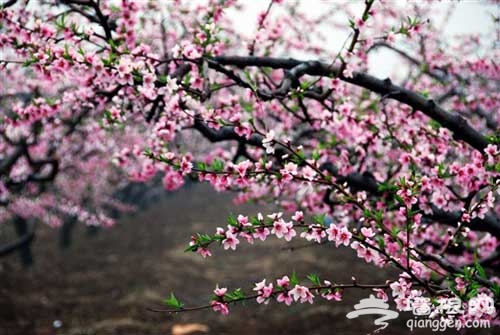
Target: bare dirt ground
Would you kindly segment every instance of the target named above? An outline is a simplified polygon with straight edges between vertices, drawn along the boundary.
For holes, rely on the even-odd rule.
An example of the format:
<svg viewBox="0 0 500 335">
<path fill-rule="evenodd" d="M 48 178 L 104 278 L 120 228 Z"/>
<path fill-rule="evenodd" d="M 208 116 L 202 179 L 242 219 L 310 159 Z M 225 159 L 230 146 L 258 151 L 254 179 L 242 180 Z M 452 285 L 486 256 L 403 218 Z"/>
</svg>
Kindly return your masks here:
<svg viewBox="0 0 500 335">
<path fill-rule="evenodd" d="M 341 302 L 321 302 L 313 304 L 296 304 L 289 308 L 271 302 L 267 307 L 252 302 L 231 307 L 230 315 L 225 318 L 209 310 L 171 315 L 148 312 L 147 307 L 161 306 L 161 301 L 173 291 L 188 306 L 203 304 L 207 302 L 216 283 L 230 288 L 241 287 L 251 289 L 253 283 L 264 278 L 277 278 L 295 271 L 302 278 L 312 272 L 337 282 L 349 282 L 354 274 L 360 283 L 382 283 L 393 275 L 360 262 L 351 249 L 320 246 L 299 249 L 292 251 L 283 249 L 292 245 L 276 240 L 249 246 L 245 243 L 236 251 L 225 252 L 217 247 L 213 249 L 214 257 L 204 260 L 199 255 L 183 252 L 191 234 L 198 232 L 213 232 L 217 226 L 225 226 L 227 214 L 242 212 L 252 214 L 266 209 L 261 206 L 234 207 L 230 195 L 217 194 L 204 185 L 194 185 L 166 197 L 146 210 L 124 218 L 113 228 L 101 231 L 90 239 L 81 226 L 77 228 L 71 248 L 63 251 L 58 248 L 56 231 L 47 227 L 39 227 L 34 245 L 35 265 L 28 269 L 22 269 L 15 254 L 0 260 L 0 335 L 119 335 L 131 334 L 157 335 L 172 334 L 174 326 L 196 323 L 205 326 L 203 331 L 184 334 L 309 334 L 366 334 L 377 328 L 373 323 L 375 317 L 365 316 L 350 321 L 345 316 L 361 298 L 368 298 L 370 291 L 352 290 L 345 292 L 345 300 Z M 385 335 L 407 334 L 406 320 L 414 316 L 410 313 L 404 313 L 378 334 Z M 410 334 L 435 334 L 430 330 L 419 330 Z M 53 323 L 56 319 L 62 322 L 61 328 L 54 328 Z M 494 334 L 494 329 L 482 333 Z M 304 245 L 300 240 L 294 245 Z"/>
</svg>

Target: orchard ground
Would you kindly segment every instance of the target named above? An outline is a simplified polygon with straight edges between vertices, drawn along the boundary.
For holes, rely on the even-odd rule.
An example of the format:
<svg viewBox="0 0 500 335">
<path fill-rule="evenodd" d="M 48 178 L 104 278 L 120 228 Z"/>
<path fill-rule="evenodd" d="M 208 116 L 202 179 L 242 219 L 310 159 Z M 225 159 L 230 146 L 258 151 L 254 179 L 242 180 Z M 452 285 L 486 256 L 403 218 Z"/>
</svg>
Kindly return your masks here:
<svg viewBox="0 0 500 335">
<path fill-rule="evenodd" d="M 213 232 L 217 226 L 225 226 L 226 216 L 233 211 L 254 214 L 259 211 L 266 214 L 266 208 L 262 206 L 235 207 L 229 194 L 218 194 L 205 185 L 194 184 L 166 197 L 146 210 L 123 218 L 113 229 L 100 231 L 96 236 L 88 237 L 81 225 L 74 233 L 74 241 L 69 250 L 61 251 L 57 244 L 58 231 L 43 225 L 39 227 L 34 245 L 35 265 L 28 269 L 21 268 L 16 255 L 0 260 L 0 335 L 123 335 L 172 334 L 173 325 L 198 324 L 209 326 L 208 334 L 309 334 L 366 334 L 377 328 L 373 323 L 375 316 L 364 316 L 351 320 L 344 317 L 360 299 L 369 297 L 371 290 L 346 290 L 343 302 L 323 302 L 310 304 L 296 304 L 288 308 L 273 302 L 266 306 L 251 302 L 245 307 L 240 305 L 230 306 L 230 314 L 226 318 L 209 310 L 171 315 L 150 312 L 146 308 L 161 306 L 161 301 L 173 291 L 188 306 L 205 304 L 217 282 L 230 289 L 247 282 L 247 290 L 263 278 L 278 278 L 295 270 L 301 279 L 313 271 L 322 278 L 348 283 L 354 274 L 360 283 L 382 283 L 396 274 L 378 269 L 356 258 L 355 252 L 348 248 L 333 248 L 321 245 L 292 251 L 282 249 L 293 246 L 303 246 L 306 241 L 297 241 L 293 244 L 274 239 L 271 243 L 257 243 L 254 248 L 243 243 L 236 251 L 225 251 L 221 248 L 213 248 L 214 257 L 204 260 L 197 254 L 184 252 L 190 235 L 196 232 Z M 410 332 L 405 321 L 414 316 L 410 313 L 401 313 L 398 319 L 389 321 L 389 325 L 380 335 L 405 334 Z M 434 334 L 430 329 L 414 330 L 411 334 Z M 495 329 L 479 331 L 471 329 L 471 333 L 494 334 Z M 61 320 L 61 328 L 53 328 L 54 320 Z"/>
</svg>

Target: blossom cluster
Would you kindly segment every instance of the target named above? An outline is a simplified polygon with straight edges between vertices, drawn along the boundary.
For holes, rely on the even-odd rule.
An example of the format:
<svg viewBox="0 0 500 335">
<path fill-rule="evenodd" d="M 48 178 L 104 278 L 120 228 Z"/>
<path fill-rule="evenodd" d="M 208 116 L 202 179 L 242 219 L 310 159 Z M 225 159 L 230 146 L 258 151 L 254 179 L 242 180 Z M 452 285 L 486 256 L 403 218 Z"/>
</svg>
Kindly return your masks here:
<svg viewBox="0 0 500 335">
<path fill-rule="evenodd" d="M 498 277 L 493 270 L 498 266 L 500 196 L 500 125 L 497 50 L 473 34 L 446 41 L 434 21 L 425 20 L 440 11 L 431 4 L 425 6 L 366 1 L 361 10 L 349 2 L 329 3 L 318 17 L 292 2 L 274 1 L 255 18 L 256 28 L 249 32 L 239 31 L 235 23 L 245 6 L 234 1 L 115 2 L 69 1 L 25 5 L 10 1 L 0 9 L 0 71 L 9 85 L 0 86 L 0 222 L 16 219 L 39 220 L 59 227 L 70 215 L 87 224 L 110 226 L 114 222 L 109 213 L 127 208 L 112 198 L 130 183 L 160 181 L 168 192 L 181 188 L 188 178 L 211 184 L 216 191 L 235 191 L 235 202 L 275 203 L 277 210 L 268 215 L 230 217 L 228 227 L 217 229 L 214 235 L 195 234 L 188 249 L 209 257 L 209 244 L 220 243 L 224 249 L 235 250 L 242 242 L 266 241 L 270 235 L 288 242 L 298 238 L 312 242 L 351 247 L 362 260 L 380 267 L 394 266 L 405 275 L 392 284 L 398 308 L 406 309 L 408 300 L 450 289 L 444 284 L 459 278 L 475 289 L 462 291 L 461 282 L 450 285 L 465 301 L 481 294 L 499 296 Z M 279 293 L 274 282 L 262 282 L 256 291 L 263 304 L 275 295 L 283 303 L 313 301 L 306 287 L 281 281 Z M 394 52 L 398 71 L 383 81 L 367 74 L 373 70 L 372 55 L 382 48 Z M 326 31 L 334 29 L 348 36 L 344 44 L 334 49 Z M 212 307 L 226 314 L 225 292 L 220 290 Z M 302 55 L 310 61 L 293 60 L 292 55 Z M 325 295 L 337 301 L 335 291 Z"/>
<path fill-rule="evenodd" d="M 253 217 L 241 215 L 229 217 L 227 228 L 218 227 L 214 235 L 199 234 L 192 237 L 187 250 L 199 253 L 204 257 L 211 256 L 208 246 L 215 242 L 219 242 L 225 250 L 236 250 L 241 238 L 245 240 L 252 245 L 256 239 L 264 241 L 271 235 L 289 242 L 298 235 L 296 229 L 302 229 L 300 237 L 309 241 L 313 240 L 320 244 L 323 240 L 334 241 L 337 248 L 342 245 L 347 246 L 351 244 L 352 234 L 345 226 L 340 226 L 332 223 L 328 226 L 320 222 L 317 218 L 318 224 L 306 224 L 304 221 L 304 215 L 302 211 L 298 211 L 292 216 L 291 221 L 284 220 L 282 212 L 269 214 L 265 217 L 260 213 Z M 366 234 L 371 229 L 363 229 L 362 233 Z"/>
</svg>

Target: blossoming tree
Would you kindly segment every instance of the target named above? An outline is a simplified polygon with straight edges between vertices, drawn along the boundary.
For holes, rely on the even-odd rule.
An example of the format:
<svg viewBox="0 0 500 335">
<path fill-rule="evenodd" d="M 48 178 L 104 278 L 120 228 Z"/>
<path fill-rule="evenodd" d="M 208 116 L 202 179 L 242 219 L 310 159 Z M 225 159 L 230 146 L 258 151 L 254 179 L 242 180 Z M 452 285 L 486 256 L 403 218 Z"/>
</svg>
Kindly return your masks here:
<svg viewBox="0 0 500 335">
<path fill-rule="evenodd" d="M 251 201 L 276 204 L 275 213 L 229 216 L 227 226 L 192 236 L 187 250 L 208 258 L 216 246 L 235 251 L 239 245 L 273 237 L 290 241 L 296 239 L 354 249 L 361 261 L 400 270 L 400 279 L 381 283 L 337 283 L 335 278 L 320 279 L 313 274 L 302 280 L 295 274 L 283 274 L 275 281 L 266 277 L 251 290 L 217 287 L 207 305 L 186 307 L 173 295 L 166 301 L 173 312 L 210 308 L 227 315 L 231 304 L 250 299 L 267 304 L 271 299 L 287 305 L 324 299 L 340 301 L 346 289 L 371 288 L 381 300 L 393 296 L 399 310 L 409 310 L 413 302 L 432 304 L 446 298 L 459 298 L 466 307 L 473 297 L 475 303 L 459 318 L 496 320 L 500 294 L 498 271 L 500 246 L 500 151 L 497 49 L 491 36 L 463 36 L 454 40 L 443 40 L 433 5 L 403 5 L 368 0 L 355 4 L 328 2 L 320 16 L 295 3 L 272 1 L 257 15 L 253 31 L 241 32 L 234 22 L 246 4 L 228 0 L 172 2 L 74 0 L 44 1 L 25 7 L 21 1 L 9 0 L 1 6 L 0 19 L 2 136 L 0 178 L 2 222 L 12 217 L 37 217 L 57 226 L 59 218 L 72 210 L 84 221 L 110 223 L 98 209 L 109 203 L 125 174 L 130 181 L 145 182 L 160 174 L 167 190 L 179 189 L 188 177 L 209 183 L 218 191 L 234 191 L 236 204 Z M 391 50 L 397 57 L 396 79 L 372 77 L 369 56 L 381 49 Z M 327 42 L 334 31 L 347 37 L 338 51 Z M 449 317 L 435 312 L 432 317 Z"/>
</svg>

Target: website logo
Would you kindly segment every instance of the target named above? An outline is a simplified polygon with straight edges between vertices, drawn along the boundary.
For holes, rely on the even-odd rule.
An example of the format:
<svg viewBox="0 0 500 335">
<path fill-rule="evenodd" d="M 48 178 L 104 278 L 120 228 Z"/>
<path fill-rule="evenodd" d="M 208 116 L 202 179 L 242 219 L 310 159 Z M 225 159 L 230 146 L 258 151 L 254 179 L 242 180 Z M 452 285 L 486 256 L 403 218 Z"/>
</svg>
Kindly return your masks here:
<svg viewBox="0 0 500 335">
<path fill-rule="evenodd" d="M 395 311 L 389 310 L 389 305 L 382 300 L 374 297 L 372 294 L 369 299 L 361 299 L 360 303 L 354 306 L 355 310 L 347 314 L 346 317 L 350 319 L 356 318 L 361 315 L 384 315 L 374 321 L 375 326 L 381 326 L 375 330 L 374 333 L 378 333 L 380 330 L 384 329 L 389 325 L 386 321 L 394 319 L 398 317 L 399 313 Z"/>
</svg>

